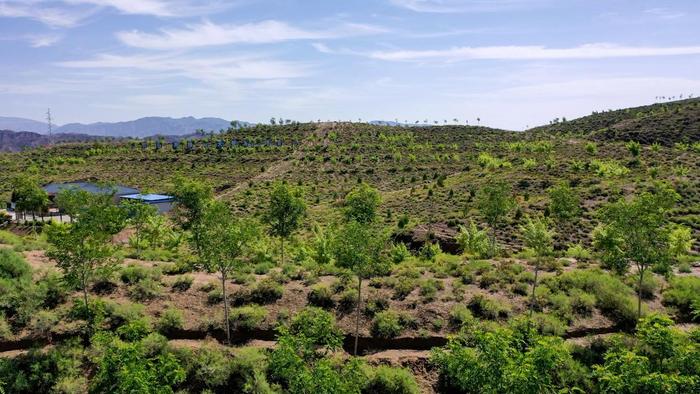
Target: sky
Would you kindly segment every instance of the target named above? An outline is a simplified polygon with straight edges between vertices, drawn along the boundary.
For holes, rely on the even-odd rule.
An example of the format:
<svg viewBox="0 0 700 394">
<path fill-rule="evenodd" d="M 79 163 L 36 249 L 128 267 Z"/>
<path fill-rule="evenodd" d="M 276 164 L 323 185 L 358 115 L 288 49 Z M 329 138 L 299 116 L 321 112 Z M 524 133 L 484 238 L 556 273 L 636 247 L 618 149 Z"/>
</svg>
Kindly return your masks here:
<svg viewBox="0 0 700 394">
<path fill-rule="evenodd" d="M 275 117 L 296 120 L 346 120 L 453 121 L 519 130 L 562 117 L 573 118 L 599 111 L 653 103 L 660 97 L 700 96 L 700 1 L 596 0 L 45 0 L 0 0 L 0 115 L 43 120 L 49 106 L 55 123 L 133 120 L 145 116 L 209 116 L 259 122 Z"/>
</svg>

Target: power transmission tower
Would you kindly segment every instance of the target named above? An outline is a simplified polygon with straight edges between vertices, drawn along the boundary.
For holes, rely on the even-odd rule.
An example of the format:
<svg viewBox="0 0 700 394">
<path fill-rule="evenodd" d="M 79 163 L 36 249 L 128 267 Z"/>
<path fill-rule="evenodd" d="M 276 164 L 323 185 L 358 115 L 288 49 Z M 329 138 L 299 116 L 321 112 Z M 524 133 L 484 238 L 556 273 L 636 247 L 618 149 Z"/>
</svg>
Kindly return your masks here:
<svg viewBox="0 0 700 394">
<path fill-rule="evenodd" d="M 46 118 L 48 125 L 48 130 L 49 140 L 51 140 L 52 134 L 52 127 L 53 127 L 52 123 L 52 119 L 50 109 L 51 108 L 47 109 Z"/>
</svg>

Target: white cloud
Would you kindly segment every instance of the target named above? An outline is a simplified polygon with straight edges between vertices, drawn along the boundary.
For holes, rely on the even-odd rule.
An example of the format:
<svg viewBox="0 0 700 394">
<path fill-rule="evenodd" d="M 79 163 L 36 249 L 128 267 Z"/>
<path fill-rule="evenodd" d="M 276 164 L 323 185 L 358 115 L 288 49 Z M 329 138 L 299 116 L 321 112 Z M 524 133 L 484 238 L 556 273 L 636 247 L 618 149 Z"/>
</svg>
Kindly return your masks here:
<svg viewBox="0 0 700 394">
<path fill-rule="evenodd" d="M 544 2 L 546 0 L 388 0 L 394 5 L 417 12 L 432 13 L 452 13 L 475 12 L 490 12 L 534 6 Z"/>
<path fill-rule="evenodd" d="M 589 44 L 568 48 L 549 48 L 542 46 L 498 46 L 476 47 L 457 47 L 440 50 L 411 50 L 377 51 L 366 54 L 372 58 L 390 61 L 462 61 L 479 59 L 500 60 L 535 60 L 558 59 L 598 59 L 602 58 L 692 55 L 700 54 L 700 46 L 668 47 L 633 47 L 601 43 L 597 44 Z"/>
<path fill-rule="evenodd" d="M 59 35 L 32 35 L 27 37 L 29 41 L 31 46 L 34 48 L 48 47 L 53 45 L 59 42 L 63 37 Z"/>
<path fill-rule="evenodd" d="M 238 80 L 258 80 L 296 78 L 308 75 L 309 67 L 305 64 L 267 59 L 257 56 L 218 57 L 190 56 L 179 54 L 170 54 L 155 56 L 136 55 L 130 56 L 103 54 L 91 59 L 61 62 L 57 64 L 68 68 L 91 69 L 113 69 L 136 70 L 146 73 L 151 72 L 160 79 L 165 76 L 178 77 L 184 77 L 214 85 L 232 82 Z"/>
<path fill-rule="evenodd" d="M 195 0 L 0 0 L 0 17 L 25 18 L 36 20 L 51 27 L 67 28 L 76 26 L 97 12 L 104 9 L 113 9 L 123 14 L 142 15 L 149 15 L 159 17 L 187 17 L 195 15 L 204 15 L 230 7 L 232 3 L 218 0 L 207 2 Z"/>
<path fill-rule="evenodd" d="M 653 8 L 644 10 L 644 13 L 650 15 L 663 19 L 669 20 L 673 19 L 677 19 L 686 16 L 686 13 L 672 10 L 668 8 L 658 7 L 660 8 Z"/>
<path fill-rule="evenodd" d="M 373 26 L 357 24 L 345 24 L 338 28 L 322 31 L 307 30 L 292 26 L 284 22 L 272 20 L 259 22 L 237 25 L 221 25 L 207 21 L 194 25 L 189 25 L 183 29 L 161 29 L 159 33 L 147 33 L 139 31 L 118 32 L 117 37 L 124 43 L 133 47 L 152 49 L 176 49 L 233 44 L 250 44 L 273 43 L 294 40 L 324 39 L 355 35 L 374 34 L 385 30 Z"/>
<path fill-rule="evenodd" d="M 63 28 L 76 26 L 80 22 L 94 13 L 94 9 L 85 9 L 65 8 L 50 6 L 46 7 L 39 4 L 41 1 L 30 0 L 21 2 L 13 0 L 8 1 L 0 1 L 0 17 L 21 18 L 33 19 L 51 27 L 63 27 Z"/>
</svg>

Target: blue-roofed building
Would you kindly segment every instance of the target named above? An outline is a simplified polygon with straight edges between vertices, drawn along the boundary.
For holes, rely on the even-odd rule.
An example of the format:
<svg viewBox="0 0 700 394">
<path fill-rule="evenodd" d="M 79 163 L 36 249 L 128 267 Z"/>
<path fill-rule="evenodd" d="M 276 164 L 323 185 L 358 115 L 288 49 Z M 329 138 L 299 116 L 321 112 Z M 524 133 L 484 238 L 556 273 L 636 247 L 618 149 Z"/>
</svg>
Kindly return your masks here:
<svg viewBox="0 0 700 394">
<path fill-rule="evenodd" d="M 126 201 L 130 200 L 135 201 L 139 201 L 147 204 L 156 206 L 159 213 L 164 213 L 170 211 L 175 200 L 176 199 L 172 196 L 157 194 L 144 194 L 137 193 L 133 194 L 119 196 L 121 201 Z"/>
</svg>

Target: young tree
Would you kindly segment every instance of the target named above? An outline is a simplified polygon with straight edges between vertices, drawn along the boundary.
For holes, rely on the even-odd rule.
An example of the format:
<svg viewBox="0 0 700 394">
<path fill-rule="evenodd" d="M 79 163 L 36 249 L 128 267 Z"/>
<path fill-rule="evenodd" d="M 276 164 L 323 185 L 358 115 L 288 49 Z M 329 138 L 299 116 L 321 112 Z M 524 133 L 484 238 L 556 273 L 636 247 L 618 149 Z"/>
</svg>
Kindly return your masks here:
<svg viewBox="0 0 700 394">
<path fill-rule="evenodd" d="M 561 222 L 572 219 L 578 216 L 580 212 L 580 198 L 571 187 L 564 183 L 560 183 L 560 184 L 549 189 L 548 192 L 550 200 L 549 207 L 549 211 L 554 218 Z"/>
<path fill-rule="evenodd" d="M 268 209 L 264 217 L 265 222 L 269 225 L 269 233 L 274 236 L 280 237 L 281 255 L 282 264 L 284 264 L 284 245 L 285 239 L 289 238 L 301 225 L 301 220 L 306 212 L 306 206 L 303 200 L 302 194 L 299 189 L 293 188 L 284 183 L 280 183 L 275 186 L 270 195 L 270 201 Z"/>
<path fill-rule="evenodd" d="M 48 204 L 48 194 L 39 185 L 38 181 L 33 176 L 19 176 L 12 181 L 12 199 L 16 204 L 16 210 L 22 212 L 31 211 L 33 222 L 35 222 L 35 212 L 44 210 Z"/>
<path fill-rule="evenodd" d="M 542 218 L 533 219 L 528 216 L 524 225 L 520 226 L 521 237 L 525 245 L 534 251 L 536 259 L 535 262 L 535 277 L 532 285 L 531 300 L 531 304 L 529 314 L 530 319 L 533 311 L 537 307 L 535 293 L 538 282 L 538 276 L 543 260 L 552 254 L 553 250 L 553 240 L 554 232 L 549 230 L 546 220 Z"/>
<path fill-rule="evenodd" d="M 594 242 L 595 246 L 604 253 L 613 253 L 626 270 L 632 263 L 636 266 L 638 278 L 638 317 L 641 317 L 642 284 L 646 270 L 654 264 L 668 262 L 670 255 L 670 237 L 671 229 L 668 222 L 668 213 L 680 196 L 672 189 L 665 185 L 657 185 L 652 192 L 644 192 L 630 200 L 620 199 L 603 207 L 599 213 L 603 225 L 597 234 L 605 234 L 605 242 Z M 609 251 L 610 248 L 615 248 L 614 252 Z"/>
<path fill-rule="evenodd" d="M 125 211 L 112 203 L 112 195 L 104 194 L 85 194 L 76 220 L 71 224 L 53 223 L 46 228 L 47 239 L 51 246 L 46 255 L 55 261 L 64 274 L 65 279 L 82 290 L 89 325 L 88 333 L 92 324 L 92 316 L 90 311 L 88 291 L 90 285 L 98 273 L 108 271 L 113 268 L 114 263 L 113 254 L 114 248 L 111 242 L 113 236 L 124 228 L 126 217 Z"/>
<path fill-rule="evenodd" d="M 237 219 L 226 204 L 218 201 L 212 201 L 204 209 L 201 219 L 201 232 L 200 258 L 207 270 L 211 272 L 218 272 L 221 280 L 224 309 L 224 317 L 227 340 L 230 344 L 230 333 L 229 308 L 226 290 L 226 282 L 231 272 L 242 264 L 242 259 L 247 253 L 252 242 L 260 235 L 255 223 L 245 220 Z"/>
<path fill-rule="evenodd" d="M 333 242 L 333 249 L 336 265 L 350 270 L 358 277 L 358 299 L 357 297 L 354 355 L 357 355 L 359 331 L 359 324 L 362 296 L 362 281 L 384 272 L 388 269 L 389 260 L 384 255 L 388 237 L 376 227 L 353 220 L 346 224 L 335 234 Z"/>
<path fill-rule="evenodd" d="M 173 216 L 182 229 L 191 231 L 194 247 L 198 255 L 201 254 L 202 242 L 202 228 L 201 223 L 205 208 L 213 197 L 213 190 L 210 185 L 200 181 L 188 179 L 183 177 L 177 177 L 175 181 L 173 192 L 176 203 L 173 212 Z"/>
<path fill-rule="evenodd" d="M 68 215 L 72 224 L 74 218 L 78 213 L 82 207 L 84 202 L 90 197 L 90 193 L 82 189 L 74 188 L 69 188 L 67 189 L 63 189 L 58 192 L 55 198 L 55 202 L 60 210 Z"/>
<path fill-rule="evenodd" d="M 516 205 L 512 196 L 510 187 L 504 182 L 493 181 L 486 184 L 480 191 L 477 196 L 477 207 L 491 228 L 491 254 L 493 257 L 496 253 L 496 229 L 499 224 L 512 209 Z"/>
<path fill-rule="evenodd" d="M 158 214 L 157 208 L 153 205 L 147 204 L 141 201 L 135 200 L 128 200 L 124 202 L 124 207 L 128 215 L 128 223 L 135 229 L 135 239 L 137 250 L 137 256 L 141 256 L 142 238 L 145 228 L 151 219 Z"/>
<path fill-rule="evenodd" d="M 364 224 L 374 222 L 377 215 L 377 210 L 381 202 L 381 196 L 377 190 L 364 182 L 357 186 L 346 196 L 344 204 L 345 206 L 345 216 L 348 221 L 356 221 Z"/>
</svg>

